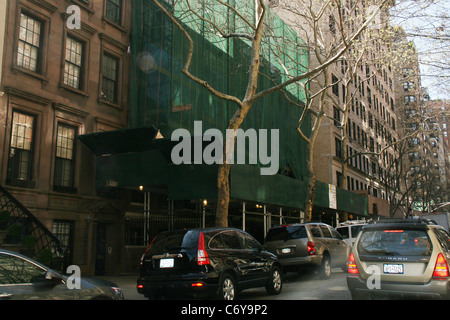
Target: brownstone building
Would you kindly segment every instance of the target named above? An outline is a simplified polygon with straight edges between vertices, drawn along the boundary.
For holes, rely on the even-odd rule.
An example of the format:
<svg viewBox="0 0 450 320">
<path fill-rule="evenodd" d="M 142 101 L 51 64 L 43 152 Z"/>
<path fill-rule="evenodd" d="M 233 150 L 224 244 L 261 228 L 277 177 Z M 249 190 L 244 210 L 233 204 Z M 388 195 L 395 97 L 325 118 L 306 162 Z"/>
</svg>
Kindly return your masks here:
<svg viewBox="0 0 450 320">
<path fill-rule="evenodd" d="M 95 168 L 93 155 L 76 140 L 78 135 L 122 128 L 127 125 L 130 24 L 131 1 L 113 0 L 2 0 L 0 6 L 0 46 L 1 50 L 0 81 L 0 183 L 52 232 L 59 238 L 64 249 L 68 252 L 67 263 L 79 265 L 84 274 L 109 274 L 118 272 L 121 267 L 122 243 L 121 237 L 124 217 L 129 199 L 99 197 L 95 189 Z"/>
</svg>

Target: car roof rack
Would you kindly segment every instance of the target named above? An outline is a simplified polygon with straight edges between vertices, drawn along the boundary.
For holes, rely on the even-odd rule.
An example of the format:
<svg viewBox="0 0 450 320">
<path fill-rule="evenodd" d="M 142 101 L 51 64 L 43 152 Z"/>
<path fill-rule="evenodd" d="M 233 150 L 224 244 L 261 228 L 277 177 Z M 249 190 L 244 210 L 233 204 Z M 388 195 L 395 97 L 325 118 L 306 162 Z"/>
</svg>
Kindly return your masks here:
<svg viewBox="0 0 450 320">
<path fill-rule="evenodd" d="M 367 224 L 372 222 L 374 220 L 372 219 L 367 219 L 367 221 L 364 217 L 364 219 L 358 220 L 349 220 L 342 222 L 341 221 L 338 225 L 338 227 L 344 226 L 348 226 L 358 224 Z"/>
<path fill-rule="evenodd" d="M 433 225 L 440 226 L 435 220 L 429 219 L 425 219 L 417 217 L 418 218 L 414 217 L 415 218 L 394 219 L 383 219 L 375 221 L 374 222 L 369 224 L 369 226 L 371 225 L 375 227 L 380 225 L 393 224 L 408 226 L 409 225 L 411 226 L 415 224 L 416 225 Z"/>
</svg>

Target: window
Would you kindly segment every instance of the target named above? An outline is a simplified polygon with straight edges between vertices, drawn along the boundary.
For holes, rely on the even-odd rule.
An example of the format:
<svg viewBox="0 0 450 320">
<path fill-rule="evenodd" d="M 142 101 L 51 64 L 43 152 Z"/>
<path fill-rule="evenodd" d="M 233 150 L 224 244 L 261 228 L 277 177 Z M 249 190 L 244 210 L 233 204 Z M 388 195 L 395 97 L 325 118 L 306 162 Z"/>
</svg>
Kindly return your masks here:
<svg viewBox="0 0 450 320">
<path fill-rule="evenodd" d="M 405 103 L 416 102 L 416 97 L 413 95 L 407 95 L 404 97 L 404 101 Z"/>
<path fill-rule="evenodd" d="M 432 228 L 437 237 L 442 247 L 445 252 L 449 252 L 450 248 L 450 238 L 448 234 L 445 230 Z"/>
<path fill-rule="evenodd" d="M 307 238 L 308 236 L 304 225 L 288 225 L 278 228 L 271 228 L 268 233 L 266 239 L 266 241 L 277 241 L 281 240 L 286 241 L 292 239 L 296 239 Z"/>
<path fill-rule="evenodd" d="M 406 81 L 403 83 L 403 87 L 404 91 L 407 91 L 414 90 L 415 86 L 414 82 L 410 82 Z"/>
<path fill-rule="evenodd" d="M 339 157 L 337 158 L 342 159 L 343 155 L 342 154 L 342 142 L 339 138 L 335 138 L 335 153 L 336 157 Z"/>
<path fill-rule="evenodd" d="M 122 21 L 122 0 L 107 0 L 106 3 L 106 18 L 112 22 L 118 25 L 120 25 Z"/>
<path fill-rule="evenodd" d="M 75 150 L 76 128 L 65 124 L 59 123 L 57 130 L 56 153 L 54 184 L 55 190 L 62 191 L 69 191 L 74 192 L 73 185 L 74 187 Z"/>
<path fill-rule="evenodd" d="M 317 225 L 309 225 L 309 229 L 312 236 L 313 237 L 322 237 L 319 226 Z"/>
<path fill-rule="evenodd" d="M 243 248 L 249 250 L 259 250 L 261 246 L 258 241 L 254 239 L 254 238 L 247 234 L 239 232 L 238 234 L 240 239 L 242 243 Z"/>
<path fill-rule="evenodd" d="M 241 246 L 237 237 L 236 233 L 234 232 L 233 232 L 226 231 L 219 234 L 221 236 L 224 250 L 225 249 L 241 249 Z"/>
<path fill-rule="evenodd" d="M 343 174 L 341 172 L 337 171 L 336 170 L 336 174 L 337 186 L 338 187 L 342 188 L 343 184 Z"/>
<path fill-rule="evenodd" d="M 6 254 L 0 254 L 0 263 L 1 267 L 0 278 L 0 285 L 16 284 L 20 284 L 31 283 L 33 278 L 39 277 L 43 279 L 45 276 L 47 270 L 44 269 L 34 264 L 27 260 L 12 255 Z"/>
<path fill-rule="evenodd" d="M 68 263 L 72 263 L 71 259 L 73 251 L 74 221 L 58 220 L 53 221 L 53 233 L 59 240 L 62 248 L 66 254 L 66 256 L 69 260 Z"/>
<path fill-rule="evenodd" d="M 333 115 L 334 121 L 334 125 L 339 127 L 341 126 L 340 119 L 340 111 L 335 105 L 333 108 Z"/>
<path fill-rule="evenodd" d="M 333 94 L 337 96 L 338 98 L 339 96 L 339 84 L 338 86 L 339 79 L 334 75 L 332 75 L 332 90 Z"/>
<path fill-rule="evenodd" d="M 25 69 L 35 72 L 39 72 L 40 65 L 39 64 L 40 55 L 41 35 L 42 23 L 39 21 L 21 12 L 20 23 L 19 38 L 18 42 L 17 65 Z"/>
<path fill-rule="evenodd" d="M 113 103 L 118 103 L 118 91 L 117 93 L 118 87 L 118 65 L 119 63 L 118 58 L 105 53 L 103 56 L 102 75 L 102 87 L 101 98 Z"/>
<path fill-rule="evenodd" d="M 323 225 L 320 225 L 321 231 L 322 229 L 323 237 L 326 238 L 332 238 L 331 232 L 330 231 L 327 226 Z"/>
<path fill-rule="evenodd" d="M 66 41 L 65 56 L 64 82 L 64 84 L 70 87 L 77 89 L 82 89 L 82 83 L 83 61 L 83 55 L 84 47 L 83 43 L 69 36 Z"/>
<path fill-rule="evenodd" d="M 13 111 L 12 120 L 11 137 L 9 155 L 7 181 L 8 184 L 17 185 L 26 187 L 31 180 L 32 174 L 32 167 L 34 143 L 34 134 L 35 120 L 34 116 L 29 115 L 19 112 Z"/>
</svg>

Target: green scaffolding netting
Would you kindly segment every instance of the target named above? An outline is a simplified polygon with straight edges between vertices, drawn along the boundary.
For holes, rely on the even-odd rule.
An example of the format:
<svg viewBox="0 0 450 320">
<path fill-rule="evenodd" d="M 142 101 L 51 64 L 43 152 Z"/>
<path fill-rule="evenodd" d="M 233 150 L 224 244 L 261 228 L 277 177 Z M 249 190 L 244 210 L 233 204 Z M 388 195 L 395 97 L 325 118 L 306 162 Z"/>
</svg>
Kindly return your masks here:
<svg viewBox="0 0 450 320">
<path fill-rule="evenodd" d="M 188 42 L 186 37 L 152 1 L 144 0 L 133 0 L 131 53 L 132 57 L 130 80 L 130 127 L 154 126 L 168 140 L 175 129 L 184 128 L 193 133 L 194 121 L 202 121 L 203 131 L 213 127 L 225 132 L 227 123 L 233 115 L 238 106 L 215 96 L 182 74 L 188 51 Z M 217 1 L 202 1 L 198 0 L 189 2 L 196 13 L 188 12 L 185 0 L 177 3 L 172 7 L 163 1 L 179 20 L 192 37 L 194 44 L 194 53 L 190 69 L 191 73 L 206 81 L 218 90 L 242 99 L 247 88 L 250 50 L 249 41 L 241 38 L 223 38 L 218 32 L 213 30 L 207 21 L 212 21 L 228 32 L 247 32 L 250 28 L 242 21 L 241 16 L 254 22 L 254 3 L 250 1 L 228 1 L 229 5 L 238 8 L 239 15 Z M 297 84 L 293 84 L 281 92 L 275 92 L 257 101 L 253 106 L 242 126 L 243 130 L 252 129 L 279 129 L 279 174 L 288 173 L 297 179 L 304 180 L 308 174 L 305 166 L 306 144 L 300 137 L 296 130 L 304 99 L 304 90 Z M 274 14 L 269 11 L 267 19 L 261 54 L 261 67 L 258 92 L 268 88 L 308 69 L 308 54 L 293 30 Z M 310 123 L 306 120 L 302 129 L 308 135 L 310 131 Z M 205 20 L 199 19 L 201 15 Z"/>
</svg>

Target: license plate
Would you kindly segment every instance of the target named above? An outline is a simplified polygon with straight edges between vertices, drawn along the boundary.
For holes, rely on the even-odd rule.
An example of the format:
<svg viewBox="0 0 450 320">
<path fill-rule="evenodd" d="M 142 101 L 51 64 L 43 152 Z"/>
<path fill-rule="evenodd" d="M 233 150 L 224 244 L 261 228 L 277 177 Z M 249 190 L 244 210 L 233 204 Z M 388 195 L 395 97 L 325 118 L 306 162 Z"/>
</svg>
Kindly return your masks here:
<svg viewBox="0 0 450 320">
<path fill-rule="evenodd" d="M 286 254 L 291 253 L 291 249 L 289 248 L 283 248 L 281 251 L 282 254 Z"/>
<path fill-rule="evenodd" d="M 403 265 L 401 264 L 385 264 L 384 263 L 383 268 L 384 273 L 391 274 L 403 274 Z"/>
<path fill-rule="evenodd" d="M 174 259 L 172 258 L 169 258 L 165 259 L 161 259 L 160 262 L 160 268 L 173 268 L 174 266 Z"/>
</svg>

